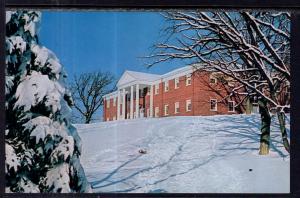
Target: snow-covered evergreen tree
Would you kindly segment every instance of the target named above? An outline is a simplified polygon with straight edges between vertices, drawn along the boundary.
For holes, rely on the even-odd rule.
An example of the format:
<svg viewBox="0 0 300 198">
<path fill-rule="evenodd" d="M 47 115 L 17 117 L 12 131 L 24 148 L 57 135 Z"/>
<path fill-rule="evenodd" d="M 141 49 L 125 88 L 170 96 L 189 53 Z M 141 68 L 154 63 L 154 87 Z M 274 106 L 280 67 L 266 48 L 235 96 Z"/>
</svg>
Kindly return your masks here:
<svg viewBox="0 0 300 198">
<path fill-rule="evenodd" d="M 6 159 L 5 167 L 6 177 L 6 192 L 90 192 L 90 188 L 79 160 L 81 150 L 80 139 L 75 128 L 70 123 L 68 119 L 71 110 L 72 100 L 69 92 L 65 87 L 64 83 L 66 75 L 59 61 L 54 53 L 39 44 L 37 33 L 41 16 L 41 12 L 31 11 L 6 11 L 6 101 L 5 105 L 6 111 L 6 126 L 5 137 Z"/>
</svg>

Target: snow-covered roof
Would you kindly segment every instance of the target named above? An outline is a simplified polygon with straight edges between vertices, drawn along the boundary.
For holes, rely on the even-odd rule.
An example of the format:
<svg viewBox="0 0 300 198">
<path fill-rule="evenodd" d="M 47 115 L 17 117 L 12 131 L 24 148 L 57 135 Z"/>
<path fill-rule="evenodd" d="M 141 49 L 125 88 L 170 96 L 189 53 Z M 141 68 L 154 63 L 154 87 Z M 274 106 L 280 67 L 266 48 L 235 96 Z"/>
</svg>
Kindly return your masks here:
<svg viewBox="0 0 300 198">
<path fill-rule="evenodd" d="M 191 73 L 196 69 L 200 67 L 200 65 L 194 64 L 195 65 L 190 65 L 179 68 L 171 71 L 162 75 L 148 73 L 133 71 L 126 70 L 121 77 L 118 82 L 117 85 L 118 88 L 122 88 L 130 86 L 136 84 L 143 84 L 152 85 L 161 81 L 167 80 Z M 111 97 L 115 96 L 117 93 L 116 91 L 111 93 L 104 96 L 105 97 Z"/>
<path fill-rule="evenodd" d="M 133 71 L 127 71 L 129 75 L 130 75 L 137 79 L 138 80 L 145 80 L 151 82 L 160 78 L 161 76 L 161 75 L 146 73 L 139 72 Z"/>
<path fill-rule="evenodd" d="M 162 75 L 161 74 L 161 78 L 163 81 L 172 79 L 178 77 L 192 73 L 195 67 L 192 65 L 187 65 L 189 66 L 182 67 L 171 71 Z"/>
<path fill-rule="evenodd" d="M 103 96 L 103 97 L 108 98 L 113 98 L 117 96 L 118 92 L 119 91 L 115 91 L 110 93 L 109 93 Z"/>
<path fill-rule="evenodd" d="M 120 79 L 117 84 L 117 87 L 121 87 L 125 85 L 129 85 L 137 83 L 150 83 L 160 78 L 161 76 L 161 75 L 146 73 L 141 72 L 131 71 L 126 70 Z"/>
<path fill-rule="evenodd" d="M 161 75 L 162 78 L 172 76 L 176 74 L 181 73 L 185 71 L 192 70 L 193 67 L 189 65 L 189 66 L 182 67 L 171 71 L 165 74 Z"/>
</svg>

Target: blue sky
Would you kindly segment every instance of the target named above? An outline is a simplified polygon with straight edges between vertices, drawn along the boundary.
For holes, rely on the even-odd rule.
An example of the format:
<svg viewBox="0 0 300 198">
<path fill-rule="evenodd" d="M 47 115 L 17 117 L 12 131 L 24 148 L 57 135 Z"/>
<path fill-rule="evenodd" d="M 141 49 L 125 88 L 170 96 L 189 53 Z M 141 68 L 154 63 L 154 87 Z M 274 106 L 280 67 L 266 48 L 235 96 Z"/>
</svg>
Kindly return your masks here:
<svg viewBox="0 0 300 198">
<path fill-rule="evenodd" d="M 167 38 L 162 31 L 168 24 L 158 12 L 143 12 L 125 11 L 121 12 L 107 11 L 43 11 L 39 35 L 39 42 L 55 53 L 67 72 L 68 76 L 68 81 L 72 81 L 72 77 L 76 74 L 99 71 L 110 72 L 115 76 L 117 81 L 125 70 L 129 70 L 159 74 L 162 74 L 177 68 L 184 66 L 183 62 L 174 61 L 167 63 L 162 63 L 147 69 L 145 65 L 146 59 L 139 58 L 150 54 L 153 49 L 152 45 Z M 93 118 L 102 119 L 102 107 Z"/>
<path fill-rule="evenodd" d="M 183 66 L 183 63 L 176 61 L 157 65 L 149 69 L 146 68 L 145 63 L 147 60 L 139 58 L 150 54 L 153 44 L 165 38 L 161 30 L 167 25 L 163 17 L 157 12 L 141 12 L 125 11 L 121 12 L 107 11 L 79 11 L 44 11 L 42 17 L 42 21 L 39 34 L 41 44 L 52 50 L 57 56 L 65 68 L 70 78 L 75 74 L 98 71 L 109 71 L 114 74 L 117 80 L 125 70 L 130 70 L 160 74 L 165 73 L 179 67 Z"/>
</svg>

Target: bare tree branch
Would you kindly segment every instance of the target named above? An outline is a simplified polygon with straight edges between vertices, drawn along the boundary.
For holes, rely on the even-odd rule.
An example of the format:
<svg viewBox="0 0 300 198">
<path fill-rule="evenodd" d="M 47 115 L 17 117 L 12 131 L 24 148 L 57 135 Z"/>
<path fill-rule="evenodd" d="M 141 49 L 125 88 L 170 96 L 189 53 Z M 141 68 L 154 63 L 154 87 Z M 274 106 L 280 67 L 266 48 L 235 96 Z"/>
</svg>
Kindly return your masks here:
<svg viewBox="0 0 300 198">
<path fill-rule="evenodd" d="M 173 30 L 172 35 L 174 39 L 164 43 L 160 43 L 156 45 L 156 50 L 146 58 L 153 60 L 148 63 L 148 68 L 161 62 L 170 61 L 174 59 L 184 60 L 189 59 L 196 63 L 202 64 L 205 69 L 218 71 L 230 76 L 245 86 L 248 91 L 266 99 L 270 105 L 275 106 L 280 112 L 284 109 L 289 109 L 289 105 L 281 103 L 276 92 L 284 82 L 290 82 L 290 69 L 289 62 L 285 57 L 289 57 L 290 27 L 290 17 L 289 13 L 274 14 L 275 13 L 243 12 L 211 12 L 189 11 L 176 11 L 164 13 L 164 16 L 171 24 Z"/>
<path fill-rule="evenodd" d="M 110 87 L 114 81 L 114 77 L 109 73 L 95 72 L 97 73 L 89 73 L 81 74 L 79 77 L 77 76 L 74 77 L 74 81 L 71 85 L 71 90 L 74 101 L 74 106 L 85 120 L 85 123 L 89 123 L 91 121 L 94 114 L 103 104 L 103 100 L 102 97 L 106 94 L 112 91 L 113 87 Z"/>
</svg>

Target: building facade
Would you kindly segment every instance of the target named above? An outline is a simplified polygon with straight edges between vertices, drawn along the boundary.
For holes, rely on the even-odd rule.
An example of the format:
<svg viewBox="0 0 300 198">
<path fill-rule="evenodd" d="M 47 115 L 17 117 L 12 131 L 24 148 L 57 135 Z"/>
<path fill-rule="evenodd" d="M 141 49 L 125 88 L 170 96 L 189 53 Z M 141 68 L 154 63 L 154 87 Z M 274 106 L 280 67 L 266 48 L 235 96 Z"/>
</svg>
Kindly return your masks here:
<svg viewBox="0 0 300 198">
<path fill-rule="evenodd" d="M 133 119 L 144 117 L 186 116 L 206 115 L 227 114 L 234 114 L 246 112 L 245 102 L 241 102 L 243 99 L 236 97 L 228 97 L 228 88 L 236 86 L 232 81 L 226 84 L 220 82 L 224 78 L 220 78 L 220 74 L 216 72 L 200 71 L 194 66 L 187 66 L 172 71 L 162 75 L 151 74 L 131 71 L 125 71 L 117 84 L 117 90 L 104 96 L 103 120 L 106 121 L 116 120 Z M 255 112 L 256 104 L 250 104 Z"/>
</svg>

